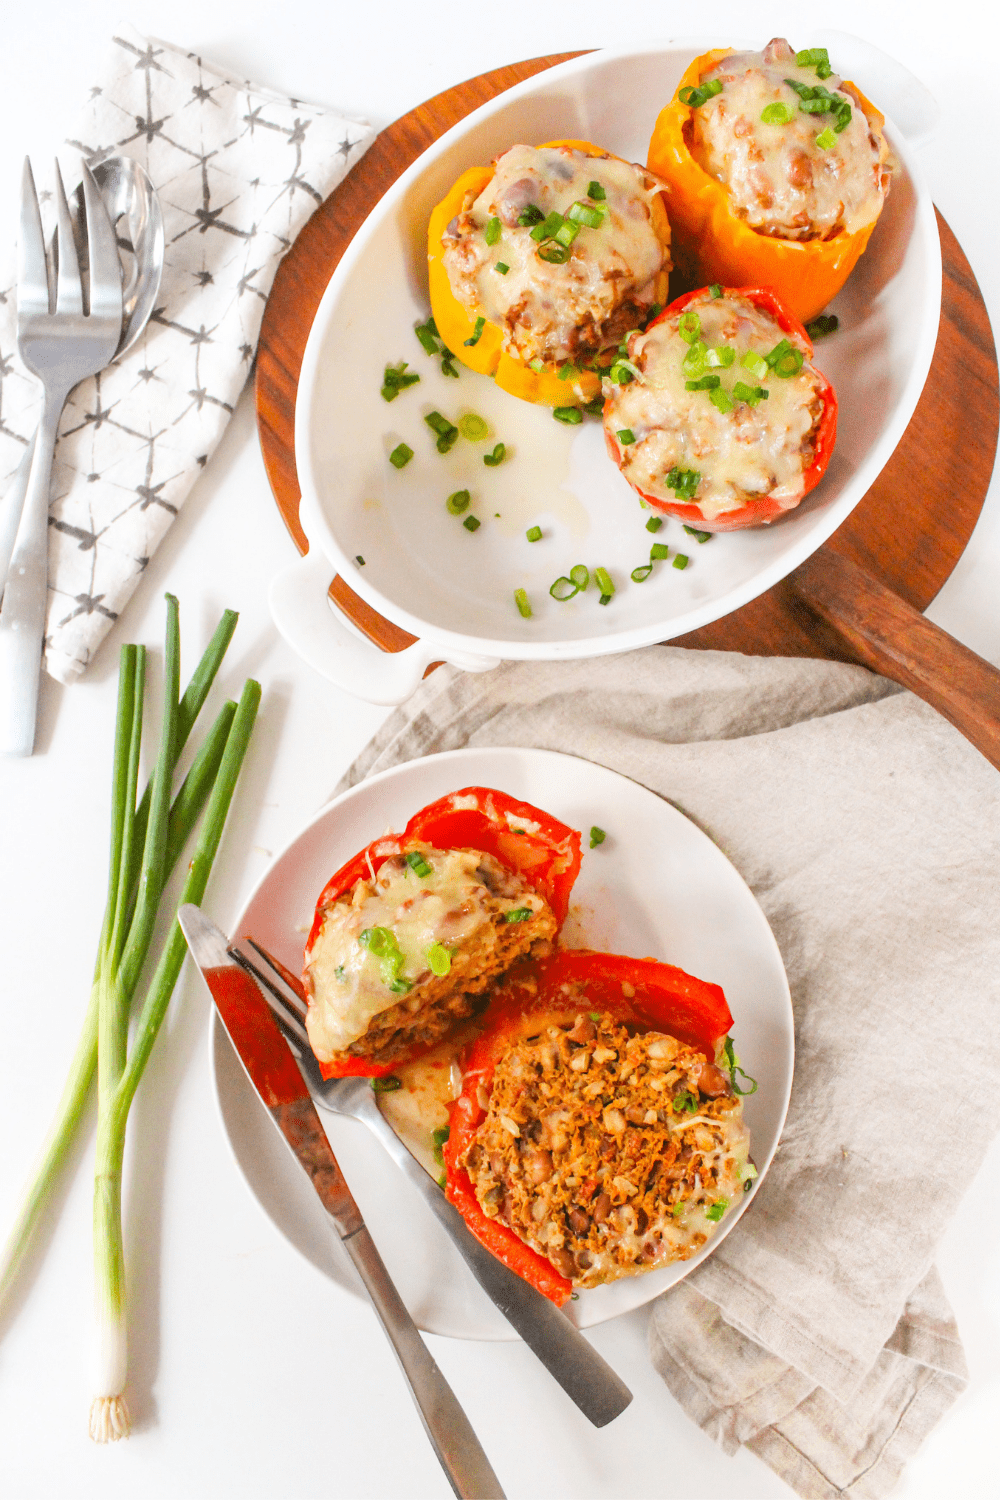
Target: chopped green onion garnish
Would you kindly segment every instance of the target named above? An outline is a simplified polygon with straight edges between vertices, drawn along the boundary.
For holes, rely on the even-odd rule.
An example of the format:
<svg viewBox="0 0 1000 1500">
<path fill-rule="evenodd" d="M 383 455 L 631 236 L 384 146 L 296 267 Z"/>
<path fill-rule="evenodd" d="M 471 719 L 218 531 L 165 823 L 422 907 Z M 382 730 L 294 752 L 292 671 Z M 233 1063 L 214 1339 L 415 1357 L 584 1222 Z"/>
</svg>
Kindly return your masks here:
<svg viewBox="0 0 1000 1500">
<path fill-rule="evenodd" d="M 615 593 L 615 586 L 608 571 L 602 567 L 597 567 L 594 572 L 594 579 L 602 595 L 609 597 Z"/>
<path fill-rule="evenodd" d="M 721 1220 L 729 1205 L 729 1200 L 725 1198 L 720 1198 L 705 1210 L 705 1217 L 710 1220 L 717 1222 Z"/>
<path fill-rule="evenodd" d="M 409 992 L 413 987 L 411 982 L 401 977 L 397 977 L 387 982 L 387 986 L 391 993 L 404 994 Z"/>
<path fill-rule="evenodd" d="M 762 122 L 772 125 L 782 126 L 788 124 L 793 118 L 793 109 L 783 102 L 778 101 L 769 104 L 762 109 L 761 118 Z"/>
<path fill-rule="evenodd" d="M 569 221 L 591 228 L 600 228 L 603 224 L 607 210 L 596 208 L 583 202 L 577 201 L 572 204 L 567 212 L 566 217 Z"/>
<path fill-rule="evenodd" d="M 792 377 L 801 369 L 804 362 L 804 355 L 786 339 L 782 339 L 770 352 L 766 357 L 766 363 L 776 376 L 785 379 Z"/>
<path fill-rule="evenodd" d="M 539 242 L 552 238 L 563 223 L 563 216 L 557 211 L 551 211 L 543 220 L 535 221 L 535 226 L 531 231 L 531 238 Z"/>
<path fill-rule="evenodd" d="M 758 1170 L 753 1162 L 748 1160 L 740 1170 L 739 1175 L 740 1179 L 745 1183 L 751 1182 L 757 1178 L 758 1174 Z"/>
<path fill-rule="evenodd" d="M 413 450 L 404 443 L 400 443 L 389 455 L 389 460 L 392 465 L 398 469 L 403 467 L 413 458 Z"/>
<path fill-rule="evenodd" d="M 442 348 L 442 355 L 441 370 L 443 375 L 454 378 L 459 378 L 459 373 L 457 368 L 454 363 L 455 356 L 447 348 Z"/>
<path fill-rule="evenodd" d="M 646 526 L 647 531 L 654 533 L 658 532 L 663 523 L 662 517 L 654 516 L 647 519 Z"/>
<path fill-rule="evenodd" d="M 338 965 L 334 972 L 335 978 L 342 983 L 347 983 L 346 971 L 343 965 Z"/>
<path fill-rule="evenodd" d="M 384 379 L 381 391 L 382 397 L 387 401 L 393 401 L 402 390 L 420 381 L 420 376 L 415 373 L 406 374 L 407 362 L 403 361 L 398 366 L 386 365 L 384 373 Z"/>
<path fill-rule="evenodd" d="M 583 564 L 573 566 L 570 571 L 570 579 L 580 591 L 585 591 L 589 585 L 590 578 L 588 568 Z"/>
<path fill-rule="evenodd" d="M 487 422 L 476 413 L 467 413 L 459 418 L 458 426 L 462 436 L 470 441 L 476 442 L 481 441 L 487 437 L 489 430 Z"/>
<path fill-rule="evenodd" d="M 713 300 L 717 300 L 722 297 L 723 293 L 721 285 L 716 283 L 711 285 L 709 288 L 710 295 Z"/>
<path fill-rule="evenodd" d="M 542 538 L 542 531 L 540 527 L 536 525 L 529 528 L 526 532 L 526 537 L 529 542 L 536 542 Z"/>
<path fill-rule="evenodd" d="M 371 1080 L 371 1087 L 375 1093 L 386 1093 L 398 1090 L 402 1087 L 402 1082 L 397 1076 L 389 1074 L 382 1077 L 376 1077 Z"/>
<path fill-rule="evenodd" d="M 624 385 L 629 383 L 641 373 L 636 365 L 631 361 L 625 358 L 620 357 L 615 359 L 608 371 L 608 376 L 615 384 Z"/>
<path fill-rule="evenodd" d="M 499 274 L 504 275 L 508 274 L 510 268 L 508 264 L 503 262 L 497 262 L 494 267 L 494 268 Z"/>
<path fill-rule="evenodd" d="M 405 856 L 405 861 L 418 877 L 425 878 L 433 873 L 432 867 L 419 850 L 411 850 Z"/>
<path fill-rule="evenodd" d="M 616 432 L 616 436 L 619 442 L 623 446 L 631 446 L 635 441 L 634 434 L 631 429 L 621 429 Z"/>
<path fill-rule="evenodd" d="M 554 407 L 552 415 L 555 419 L 567 425 L 578 425 L 582 423 L 583 418 L 580 408 L 575 406 Z"/>
<path fill-rule="evenodd" d="M 839 318 L 835 315 L 821 315 L 806 325 L 806 331 L 810 338 L 815 340 L 835 332 L 839 326 Z"/>
<path fill-rule="evenodd" d="M 450 1128 L 446 1126 L 436 1129 L 432 1132 L 433 1154 L 435 1161 L 440 1165 L 444 1165 L 443 1156 L 443 1146 L 448 1140 L 450 1133 Z"/>
<path fill-rule="evenodd" d="M 390 928 L 383 926 L 377 926 L 360 931 L 358 942 L 378 958 L 393 956 L 399 951 L 395 935 Z"/>
<path fill-rule="evenodd" d="M 481 523 L 475 516 L 470 515 L 464 520 L 463 524 L 466 529 L 471 532 L 475 532 L 480 527 Z"/>
<path fill-rule="evenodd" d="M 816 146 L 824 150 L 830 150 L 836 143 L 836 132 L 828 126 L 816 136 L 815 141 Z"/>
<path fill-rule="evenodd" d="M 583 405 L 582 409 L 587 415 L 600 417 L 603 413 L 604 401 L 603 395 L 599 395 Z"/>
<path fill-rule="evenodd" d="M 514 598 L 520 615 L 524 618 L 532 618 L 532 608 L 527 593 L 523 588 L 515 589 Z"/>
<path fill-rule="evenodd" d="M 495 216 L 490 218 L 485 227 L 484 236 L 487 245 L 492 246 L 496 244 L 500 238 L 502 230 L 501 222 L 499 218 Z"/>
<path fill-rule="evenodd" d="M 496 467 L 504 460 L 506 453 L 505 445 L 502 443 L 497 443 L 492 453 L 484 455 L 483 460 L 484 464 L 491 467 Z"/>
<path fill-rule="evenodd" d="M 435 410 L 423 417 L 425 421 L 438 436 L 436 445 L 439 453 L 447 453 L 459 436 L 459 429 Z"/>
<path fill-rule="evenodd" d="M 669 488 L 673 489 L 679 499 L 685 500 L 693 498 L 702 477 L 698 471 L 683 470 L 675 466 L 668 473 L 666 477 L 666 483 Z"/>
<path fill-rule="evenodd" d="M 449 973 L 451 966 L 451 955 L 448 949 L 436 941 L 427 949 L 427 962 L 432 973 L 439 978 Z"/>
<path fill-rule="evenodd" d="M 610 594 L 601 594 L 598 602 L 600 605 L 605 606 L 611 601 L 612 595 Z"/>
<path fill-rule="evenodd" d="M 694 345 L 699 336 L 701 328 L 701 320 L 697 313 L 689 311 L 682 314 L 678 322 L 678 331 L 683 340 L 690 345 Z"/>
<path fill-rule="evenodd" d="M 742 367 L 759 380 L 766 377 L 769 367 L 768 362 L 760 354 L 753 351 L 748 351 L 743 356 L 740 362 Z"/>
<path fill-rule="evenodd" d="M 709 347 L 706 352 L 705 363 L 709 368 L 729 368 L 734 364 L 736 356 L 736 349 L 729 345 L 722 345 L 715 347 Z"/>
<path fill-rule="evenodd" d="M 522 211 L 517 220 L 518 226 L 527 227 L 543 222 L 545 215 L 534 205 L 529 204 Z"/>
<path fill-rule="evenodd" d="M 580 592 L 579 587 L 570 577 L 561 576 L 554 581 L 549 590 L 550 596 L 559 602 L 566 602 Z"/>
<path fill-rule="evenodd" d="M 481 315 L 476 318 L 473 334 L 468 339 L 464 340 L 464 347 L 473 347 L 478 343 L 485 327 L 486 319 Z"/>
<path fill-rule="evenodd" d="M 731 1085 L 735 1093 L 744 1096 L 755 1093 L 758 1087 L 757 1081 L 752 1078 L 742 1069 L 731 1037 L 727 1037 L 723 1050 L 726 1061 L 726 1065 L 730 1071 Z M 752 1086 L 748 1089 L 743 1089 L 736 1083 L 736 1075 L 737 1071 Z"/>
<path fill-rule="evenodd" d="M 606 837 L 606 831 L 595 825 L 590 828 L 590 848 L 592 849 L 603 843 Z"/>
<path fill-rule="evenodd" d="M 581 373 L 579 367 L 572 361 L 565 361 L 559 370 L 558 378 L 562 381 L 568 380 Z"/>
<path fill-rule="evenodd" d="M 688 556 L 683 554 L 677 553 L 672 560 L 672 566 L 677 569 L 682 570 L 687 567 L 689 560 Z"/>
<path fill-rule="evenodd" d="M 672 1097 L 672 1109 L 675 1114 L 696 1112 L 697 1107 L 697 1097 L 689 1091 L 681 1091 Z"/>
<path fill-rule="evenodd" d="M 669 555 L 669 548 L 667 544 L 655 543 L 651 545 L 650 554 L 650 562 L 666 560 Z"/>
<path fill-rule="evenodd" d="M 690 378 L 694 378 L 700 375 L 704 369 L 707 352 L 706 345 L 698 339 L 690 347 L 681 364 L 682 372 Z"/>
<path fill-rule="evenodd" d="M 718 389 L 721 384 L 721 378 L 717 375 L 707 374 L 695 380 L 689 380 L 685 382 L 685 389 L 691 391 L 710 391 Z"/>
<path fill-rule="evenodd" d="M 554 238 L 546 241 L 540 246 L 537 254 L 540 259 L 550 264 L 565 264 L 570 257 L 570 249 L 565 245 Z"/>
<path fill-rule="evenodd" d="M 599 202 L 606 201 L 606 192 L 604 188 L 598 181 L 595 180 L 590 182 L 588 186 L 587 195 L 592 201 Z"/>
<path fill-rule="evenodd" d="M 536 357 L 529 362 L 529 367 L 536 373 L 540 373 L 544 368 L 545 362 L 540 358 Z"/>
<path fill-rule="evenodd" d="M 684 523 L 683 530 L 693 537 L 701 544 L 706 542 L 711 539 L 713 533 L 696 529 Z"/>
<path fill-rule="evenodd" d="M 725 414 L 733 410 L 734 402 L 727 392 L 720 388 L 709 392 L 709 399 L 720 413 Z"/>
<path fill-rule="evenodd" d="M 760 386 L 751 387 L 742 381 L 736 381 L 733 387 L 733 396 L 754 408 L 763 399 L 768 399 L 769 393 L 766 389 Z"/>
<path fill-rule="evenodd" d="M 365 560 L 362 555 L 358 554 L 355 558 L 356 563 L 360 566 L 365 566 Z"/>
<path fill-rule="evenodd" d="M 813 67 L 821 80 L 831 76 L 832 72 L 827 49 L 820 47 L 819 48 L 805 49 L 796 53 L 795 61 L 798 66 Z"/>
<path fill-rule="evenodd" d="M 532 915 L 532 910 L 527 907 L 520 907 L 504 913 L 504 921 L 507 923 L 519 923 L 529 919 Z"/>
<path fill-rule="evenodd" d="M 699 87 L 685 86 L 679 90 L 678 97 L 680 102 L 692 108 L 697 108 L 722 91 L 722 84 L 717 80 L 708 80 Z"/>
<path fill-rule="evenodd" d="M 644 565 L 639 566 L 632 570 L 630 576 L 633 582 L 640 583 L 647 580 L 653 570 L 652 562 Z"/>
<path fill-rule="evenodd" d="M 427 354 L 436 355 L 439 351 L 436 339 L 437 331 L 433 318 L 429 318 L 426 324 L 416 326 L 414 331 L 421 345 Z"/>
</svg>

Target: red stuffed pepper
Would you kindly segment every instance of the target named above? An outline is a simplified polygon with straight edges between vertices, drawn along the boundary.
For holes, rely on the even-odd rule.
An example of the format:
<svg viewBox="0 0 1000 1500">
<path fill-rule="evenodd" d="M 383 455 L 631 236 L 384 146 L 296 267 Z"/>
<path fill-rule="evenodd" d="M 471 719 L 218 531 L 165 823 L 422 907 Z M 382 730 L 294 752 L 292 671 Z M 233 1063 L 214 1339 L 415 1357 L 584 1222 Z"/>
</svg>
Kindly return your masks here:
<svg viewBox="0 0 1000 1500">
<path fill-rule="evenodd" d="M 334 875 L 320 895 L 306 948 L 303 981 L 309 1000 L 307 1027 L 312 1046 L 327 1076 L 382 1076 L 429 1049 L 487 1003 L 490 990 L 513 962 L 549 948 L 567 912 L 570 892 L 580 867 L 580 834 L 542 811 L 494 789 L 471 787 L 450 794 L 415 814 L 401 834 L 377 839 Z"/>
<path fill-rule="evenodd" d="M 728 1031 L 733 1021 L 722 989 L 653 960 L 573 950 L 521 965 L 496 995 L 485 1028 L 464 1057 L 462 1092 L 453 1107 L 445 1156 L 448 1195 L 479 1239 L 505 1263 L 560 1306 L 576 1287 L 590 1287 L 695 1254 L 753 1177 Z"/>
<path fill-rule="evenodd" d="M 629 483 L 649 505 L 712 532 L 763 525 L 795 508 L 824 475 L 835 443 L 837 404 L 832 384 L 812 363 L 813 346 L 804 328 L 771 289 L 711 286 L 678 297 L 646 330 L 629 335 L 627 360 L 619 361 L 622 379 L 604 403 L 604 425 L 608 451 Z"/>
</svg>

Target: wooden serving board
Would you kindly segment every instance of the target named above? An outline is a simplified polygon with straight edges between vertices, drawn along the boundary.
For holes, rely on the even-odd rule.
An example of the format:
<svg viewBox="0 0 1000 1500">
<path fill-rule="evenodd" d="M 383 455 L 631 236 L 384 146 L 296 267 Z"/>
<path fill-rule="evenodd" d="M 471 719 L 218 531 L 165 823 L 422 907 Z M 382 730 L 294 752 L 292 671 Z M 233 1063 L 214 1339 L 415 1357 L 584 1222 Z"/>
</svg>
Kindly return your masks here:
<svg viewBox="0 0 1000 1500">
<path fill-rule="evenodd" d="M 939 213 L 943 268 L 941 324 L 929 378 L 905 435 L 873 487 L 830 539 L 786 579 L 747 605 L 671 644 L 765 655 L 794 655 L 858 661 L 901 682 L 929 700 L 1000 767 L 1000 673 L 921 617 L 923 612 L 951 573 L 973 530 L 987 492 L 996 452 L 999 414 L 997 358 L 986 309 L 972 270 L 950 229 Z M 279 267 L 263 318 L 257 358 L 256 405 L 264 463 L 281 513 L 301 553 L 308 547 L 297 517 L 300 498 L 294 455 L 294 417 L 299 372 L 313 318 L 331 274 L 357 229 L 398 176 L 447 129 L 505 89 L 580 53 L 563 53 L 510 65 L 459 84 L 419 106 L 381 132 L 362 159 L 308 222 Z M 388 651 L 402 651 L 414 638 L 374 611 L 338 577 L 330 595 L 371 641 Z"/>
</svg>

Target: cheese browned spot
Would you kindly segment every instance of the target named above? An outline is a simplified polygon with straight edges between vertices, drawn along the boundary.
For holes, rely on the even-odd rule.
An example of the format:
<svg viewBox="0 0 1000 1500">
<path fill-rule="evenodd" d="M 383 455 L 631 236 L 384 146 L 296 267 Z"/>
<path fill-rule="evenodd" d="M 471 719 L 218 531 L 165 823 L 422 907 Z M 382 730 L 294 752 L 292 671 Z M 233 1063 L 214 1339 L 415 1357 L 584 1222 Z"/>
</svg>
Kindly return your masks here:
<svg viewBox="0 0 1000 1500">
<path fill-rule="evenodd" d="M 791 378 L 752 374 L 742 362 L 746 355 L 768 356 L 785 336 L 774 318 L 737 293 L 717 298 L 706 297 L 629 339 L 629 357 L 641 373 L 629 385 L 606 384 L 605 428 L 609 436 L 628 428 L 636 440 L 620 450 L 620 466 L 625 477 L 641 492 L 668 502 L 691 500 L 706 520 L 742 507 L 751 499 L 767 495 L 791 509 L 804 492 L 804 474 L 813 461 L 815 434 L 822 408 L 820 392 L 824 383 L 807 359 Z M 705 365 L 701 373 L 719 377 L 719 389 L 731 395 L 738 381 L 751 390 L 759 384 L 768 394 L 754 405 L 735 397 L 731 411 L 720 411 L 706 390 L 687 390 L 690 373 L 683 368 L 694 346 L 681 334 L 681 317 L 694 317 L 700 325 L 695 342 L 732 363 Z M 698 475 L 694 494 L 680 495 L 666 481 L 674 470 Z"/>
<path fill-rule="evenodd" d="M 749 1139 L 740 1104 L 724 1073 L 698 1051 L 665 1034 L 653 1032 L 632 1036 L 609 1016 L 580 1013 L 571 1024 L 547 1026 L 540 1034 L 514 1045 L 496 1066 L 484 1117 L 458 1163 L 468 1171 L 478 1200 L 487 1216 L 498 1218 L 577 1286 L 586 1288 L 692 1256 L 707 1240 L 742 1192 L 747 1171 Z"/>
<path fill-rule="evenodd" d="M 774 39 L 763 51 L 731 54 L 706 73 L 701 81 L 718 80 L 723 90 L 692 111 L 689 146 L 695 159 L 708 174 L 727 187 L 734 211 L 758 232 L 787 239 L 828 239 L 842 231 L 851 233 L 877 220 L 889 186 L 888 148 L 877 122 L 869 122 L 856 92 L 834 74 L 821 81 L 813 67 L 796 65 L 794 51 L 784 39 Z M 799 94 L 788 84 L 788 79 L 814 90 L 819 84 L 850 108 L 851 118 L 826 149 L 816 139 L 838 122 L 835 114 L 802 111 Z M 791 117 L 786 123 L 766 123 L 761 117 L 766 107 L 783 103 Z"/>
<path fill-rule="evenodd" d="M 568 147 L 537 148 L 517 144 L 497 159 L 490 183 L 450 223 L 443 238 L 443 260 L 453 294 L 473 318 L 481 315 L 503 331 L 505 352 L 526 361 L 558 362 L 591 355 L 617 344 L 626 332 L 645 320 L 655 300 L 665 301 L 663 282 L 670 267 L 668 226 L 659 196 L 663 184 L 645 168 L 610 157 L 594 157 Z M 559 264 L 545 260 L 541 242 L 531 236 L 532 225 L 517 222 L 527 209 L 565 214 L 575 202 L 604 213 L 600 227 L 582 226 L 568 249 L 568 259 Z M 499 220 L 500 235 L 490 246 L 484 230 L 493 218 Z M 604 199 L 590 200 L 587 191 L 595 180 L 604 189 Z M 503 275 L 496 270 L 498 263 L 509 267 Z"/>
<path fill-rule="evenodd" d="M 310 1001 L 305 1024 L 315 1056 L 328 1064 L 357 1057 L 390 1066 L 419 1046 L 434 1043 L 481 1006 L 482 992 L 517 959 L 531 951 L 542 951 L 558 927 L 548 903 L 526 881 L 490 855 L 476 850 L 438 850 L 421 844 L 383 861 L 373 879 L 361 880 L 325 910 L 319 934 L 306 953 L 304 979 Z M 448 954 L 448 972 L 436 975 L 431 968 L 430 950 L 436 946 Z M 390 937 L 374 944 L 368 935 L 377 929 Z M 407 853 L 415 857 L 423 875 L 406 860 Z"/>
</svg>

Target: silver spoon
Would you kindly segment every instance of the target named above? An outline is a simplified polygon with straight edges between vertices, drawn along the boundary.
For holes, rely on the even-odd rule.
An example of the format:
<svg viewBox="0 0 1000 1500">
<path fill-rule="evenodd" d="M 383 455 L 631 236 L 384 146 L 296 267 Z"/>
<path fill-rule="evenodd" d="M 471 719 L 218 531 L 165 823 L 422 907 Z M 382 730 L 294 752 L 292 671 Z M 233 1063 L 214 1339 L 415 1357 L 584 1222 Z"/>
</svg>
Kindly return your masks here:
<svg viewBox="0 0 1000 1500">
<path fill-rule="evenodd" d="M 116 231 L 123 272 L 123 327 L 115 358 L 122 356 L 135 342 L 145 327 L 154 308 L 164 263 L 164 234 L 160 207 L 155 188 L 141 165 L 130 157 L 111 156 L 91 167 Z M 34 437 L 30 441 L 0 507 L 0 598 L 9 568 L 27 489 L 34 449 Z M 82 188 L 72 201 L 71 208 L 77 231 L 83 223 Z"/>
</svg>

